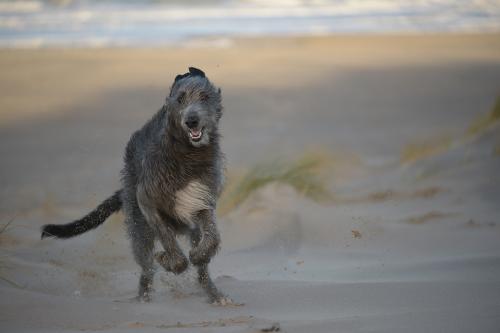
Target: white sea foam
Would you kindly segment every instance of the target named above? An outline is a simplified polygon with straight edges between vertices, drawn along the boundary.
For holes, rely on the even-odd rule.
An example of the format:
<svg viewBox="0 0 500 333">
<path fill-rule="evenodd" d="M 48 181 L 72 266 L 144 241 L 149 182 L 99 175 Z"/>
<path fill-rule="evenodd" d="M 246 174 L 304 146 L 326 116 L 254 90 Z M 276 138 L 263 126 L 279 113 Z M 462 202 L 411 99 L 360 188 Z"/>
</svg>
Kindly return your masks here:
<svg viewBox="0 0 500 333">
<path fill-rule="evenodd" d="M 362 1 L 316 0 L 308 2 L 293 0 L 279 0 L 269 1 L 259 0 L 214 2 L 209 6 L 204 3 L 187 5 L 174 1 L 135 1 L 124 3 L 109 1 L 62 1 L 64 5 L 56 6 L 48 2 L 32 1 L 0 2 L 0 45 L 16 47 L 20 45 L 58 46 L 115 45 L 127 46 L 142 45 L 154 46 L 175 43 L 186 44 L 190 39 L 211 38 L 228 38 L 240 36 L 297 35 L 322 35 L 336 33 L 366 33 L 500 31 L 500 0 L 486 0 L 460 1 L 442 0 L 398 1 L 380 0 Z M 34 39 L 42 43 L 31 43 Z"/>
<path fill-rule="evenodd" d="M 39 1 L 0 1 L 0 13 L 28 13 L 37 12 L 41 10 L 43 6 L 43 3 Z"/>
</svg>

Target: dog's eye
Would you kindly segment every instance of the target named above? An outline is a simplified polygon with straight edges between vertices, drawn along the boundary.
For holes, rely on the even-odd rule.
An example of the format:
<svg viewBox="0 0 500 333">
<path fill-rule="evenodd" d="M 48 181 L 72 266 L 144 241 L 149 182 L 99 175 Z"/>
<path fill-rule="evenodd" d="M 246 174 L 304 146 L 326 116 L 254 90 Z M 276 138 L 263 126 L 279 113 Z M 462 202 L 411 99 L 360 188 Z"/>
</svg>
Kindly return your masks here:
<svg viewBox="0 0 500 333">
<path fill-rule="evenodd" d="M 200 94 L 200 100 L 206 102 L 204 101 L 208 101 L 209 97 L 209 95 L 203 92 L 201 93 Z"/>
<path fill-rule="evenodd" d="M 180 104 L 182 104 L 184 102 L 186 94 L 185 92 L 181 92 L 178 96 L 177 98 L 177 102 Z"/>
</svg>

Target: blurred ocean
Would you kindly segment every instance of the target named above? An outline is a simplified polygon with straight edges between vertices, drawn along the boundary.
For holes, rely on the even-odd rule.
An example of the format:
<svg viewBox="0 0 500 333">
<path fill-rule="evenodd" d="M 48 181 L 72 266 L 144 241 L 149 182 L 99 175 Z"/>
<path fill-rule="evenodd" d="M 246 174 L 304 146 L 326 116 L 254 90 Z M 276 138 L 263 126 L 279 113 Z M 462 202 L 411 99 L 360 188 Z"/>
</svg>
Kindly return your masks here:
<svg viewBox="0 0 500 333">
<path fill-rule="evenodd" d="M 241 36 L 271 36 L 380 33 L 485 32 L 500 31 L 500 0 L 402 0 L 398 1 L 380 0 L 357 1 L 351 0 L 314 0 L 310 1 L 290 0 L 210 0 L 206 1 L 180 0 L 155 1 L 151 0 L 117 1 L 82 0 L 8 1 L 0 0 L 0 47 L 23 47 L 30 48 L 60 46 L 69 47 L 142 46 L 152 47 L 173 44 L 196 45 L 200 43 L 211 43 L 215 46 L 224 46 L 231 42 L 231 38 Z"/>
</svg>

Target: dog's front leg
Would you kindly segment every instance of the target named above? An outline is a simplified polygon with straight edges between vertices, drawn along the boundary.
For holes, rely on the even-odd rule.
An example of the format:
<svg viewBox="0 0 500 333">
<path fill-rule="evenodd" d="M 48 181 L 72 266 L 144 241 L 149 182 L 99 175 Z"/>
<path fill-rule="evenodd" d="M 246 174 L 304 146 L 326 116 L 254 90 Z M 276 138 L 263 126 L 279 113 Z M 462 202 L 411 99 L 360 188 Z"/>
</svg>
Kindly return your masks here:
<svg viewBox="0 0 500 333">
<path fill-rule="evenodd" d="M 208 263 L 201 263 L 203 264 L 196 265 L 198 273 L 198 280 L 201 286 L 206 293 L 207 294 L 209 303 L 216 305 L 239 305 L 234 303 L 231 299 L 220 292 L 212 280 L 209 273 L 208 267 Z M 201 229 L 197 227 L 191 230 L 191 245 L 195 248 L 200 244 L 201 238 Z"/>
<path fill-rule="evenodd" d="M 156 229 L 161 243 L 165 251 L 162 251 L 155 253 L 155 258 L 160 265 L 166 270 L 174 273 L 179 274 L 183 272 L 187 269 L 188 265 L 188 261 L 185 255 L 183 254 L 181 249 L 175 238 L 175 234 L 174 230 L 163 223 L 158 224 Z"/>
<path fill-rule="evenodd" d="M 177 241 L 175 232 L 160 216 L 157 208 L 150 201 L 141 187 L 140 187 L 137 192 L 138 203 L 141 211 L 145 217 L 148 224 L 154 230 L 162 245 L 165 251 L 157 252 L 154 256 L 158 263 L 166 270 L 174 273 L 179 274 L 186 270 L 188 266 L 188 261 L 181 249 Z"/>
<path fill-rule="evenodd" d="M 217 251 L 220 243 L 220 236 L 216 226 L 215 215 L 214 210 L 203 210 L 197 213 L 195 217 L 195 223 L 199 226 L 201 234 L 201 239 L 198 245 L 190 251 L 190 260 L 194 265 L 207 264 Z"/>
</svg>

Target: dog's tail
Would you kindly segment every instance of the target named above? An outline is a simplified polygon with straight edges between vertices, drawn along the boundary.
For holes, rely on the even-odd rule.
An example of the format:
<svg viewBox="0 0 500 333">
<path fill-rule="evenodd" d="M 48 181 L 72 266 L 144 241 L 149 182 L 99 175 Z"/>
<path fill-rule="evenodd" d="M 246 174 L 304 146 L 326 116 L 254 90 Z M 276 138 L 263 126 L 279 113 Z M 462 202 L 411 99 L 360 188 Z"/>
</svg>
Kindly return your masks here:
<svg viewBox="0 0 500 333">
<path fill-rule="evenodd" d="M 121 195 L 122 190 L 117 190 L 112 196 L 108 198 L 87 215 L 80 219 L 70 223 L 62 225 L 56 225 L 52 224 L 44 225 L 41 230 L 41 238 L 54 237 L 64 239 L 73 237 L 82 234 L 99 226 L 112 214 L 120 210 L 122 206 Z"/>
</svg>

